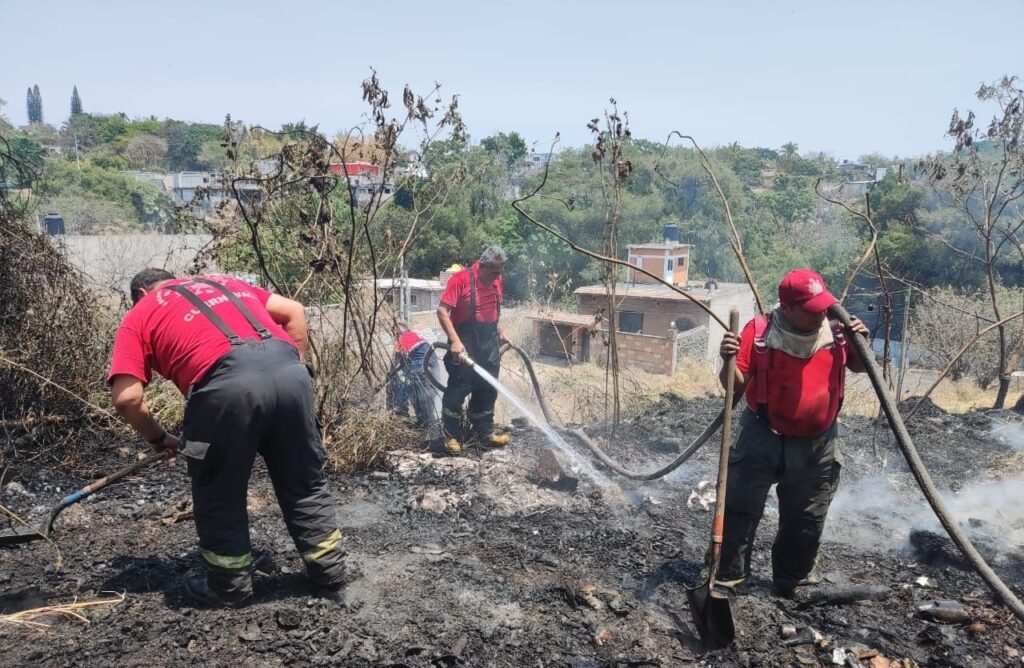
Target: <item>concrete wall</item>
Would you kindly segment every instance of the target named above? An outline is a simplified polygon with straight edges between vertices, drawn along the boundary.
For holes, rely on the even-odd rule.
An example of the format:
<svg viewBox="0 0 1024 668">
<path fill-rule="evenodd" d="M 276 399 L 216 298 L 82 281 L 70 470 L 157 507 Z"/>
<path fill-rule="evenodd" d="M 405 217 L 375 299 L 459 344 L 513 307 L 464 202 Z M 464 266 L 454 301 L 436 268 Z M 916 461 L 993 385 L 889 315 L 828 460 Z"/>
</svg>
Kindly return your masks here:
<svg viewBox="0 0 1024 668">
<path fill-rule="evenodd" d="M 618 297 L 618 311 L 631 311 L 644 313 L 643 329 L 638 333 L 651 336 L 667 336 L 670 328 L 674 328 L 680 319 L 684 320 L 688 328 L 705 324 L 708 320 L 708 315 L 689 300 L 652 299 L 632 297 Z M 602 295 L 577 295 L 580 313 L 595 314 L 607 305 L 607 298 Z"/>
<path fill-rule="evenodd" d="M 671 375 L 675 370 L 675 337 L 662 337 L 616 332 L 616 339 L 620 369 L 639 369 L 654 374 Z M 607 359 L 605 337 L 600 333 L 591 340 L 591 359 L 600 366 L 604 366 Z"/>
<path fill-rule="evenodd" d="M 708 345 L 707 340 L 709 328 L 705 325 L 678 334 L 675 339 L 675 365 L 677 369 L 682 359 L 694 359 L 703 361 L 706 357 Z"/>
<path fill-rule="evenodd" d="M 748 284 L 723 284 L 719 290 L 712 291 L 710 306 L 711 310 L 728 325 L 729 311 L 734 305 L 739 311 L 739 324 L 741 332 L 747 322 L 752 319 L 757 312 L 756 305 L 752 291 Z M 712 365 L 717 368 L 719 357 L 718 353 L 725 330 L 715 322 L 709 322 L 706 353 L 708 359 Z M 768 302 L 765 308 L 770 308 L 773 302 L 772 295 L 762 295 Z"/>
<path fill-rule="evenodd" d="M 73 265 L 100 286 L 128 293 L 130 279 L 139 271 L 148 267 L 162 268 L 179 275 L 189 269 L 201 250 L 212 241 L 212 236 L 204 234 L 190 234 L 174 235 L 137 233 L 133 234 L 89 235 L 67 235 L 48 237 L 56 246 L 64 251 Z M 204 271 L 216 271 L 215 267 L 207 266 Z"/>
</svg>

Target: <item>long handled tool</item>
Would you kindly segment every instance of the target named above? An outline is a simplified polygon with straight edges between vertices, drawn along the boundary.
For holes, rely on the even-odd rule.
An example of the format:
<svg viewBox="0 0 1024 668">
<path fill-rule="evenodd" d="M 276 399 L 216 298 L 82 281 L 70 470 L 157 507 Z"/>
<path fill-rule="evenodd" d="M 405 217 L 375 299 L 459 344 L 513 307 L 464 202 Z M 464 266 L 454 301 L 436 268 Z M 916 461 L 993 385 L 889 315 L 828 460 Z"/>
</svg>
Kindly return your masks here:
<svg viewBox="0 0 1024 668">
<path fill-rule="evenodd" d="M 715 582 L 719 568 L 724 530 L 724 519 L 732 425 L 732 415 L 736 362 L 734 354 L 726 360 L 727 373 L 725 403 L 714 515 L 711 532 L 710 555 L 707 580 L 697 588 L 686 590 L 692 618 L 703 643 L 707 649 L 718 649 L 726 647 L 735 639 L 735 628 L 728 593 L 716 588 Z M 739 314 L 735 308 L 730 313 L 730 331 L 738 334 Z"/>
<path fill-rule="evenodd" d="M 0 547 L 12 546 L 36 540 L 43 540 L 49 538 L 53 531 L 53 525 L 56 518 L 63 510 L 72 505 L 110 485 L 149 466 L 159 460 L 167 458 L 168 454 L 164 452 L 154 452 L 146 457 L 105 477 L 99 479 L 79 490 L 66 496 L 55 506 L 51 509 L 38 528 L 22 527 L 0 535 Z"/>
</svg>

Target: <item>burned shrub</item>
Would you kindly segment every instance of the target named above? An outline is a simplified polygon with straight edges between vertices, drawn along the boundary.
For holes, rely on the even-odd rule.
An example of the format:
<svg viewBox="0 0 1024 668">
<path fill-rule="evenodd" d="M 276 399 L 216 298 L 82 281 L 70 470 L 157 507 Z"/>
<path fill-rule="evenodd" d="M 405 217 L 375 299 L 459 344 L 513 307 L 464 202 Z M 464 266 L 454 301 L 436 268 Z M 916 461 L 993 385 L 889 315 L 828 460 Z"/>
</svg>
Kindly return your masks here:
<svg viewBox="0 0 1024 668">
<path fill-rule="evenodd" d="M 71 459 L 85 432 L 112 428 L 115 423 L 110 413 L 95 402 L 95 396 L 103 391 L 103 375 L 112 339 L 112 309 L 86 285 L 84 278 L 69 263 L 51 239 L 34 230 L 32 204 L 28 195 L 0 189 L 0 417 L 2 450 L 0 468 L 13 466 L 30 454 L 55 453 L 62 462 Z M 16 158 L 5 150 L 6 142 L 0 137 L 0 181 L 30 167 L 16 164 Z"/>
</svg>

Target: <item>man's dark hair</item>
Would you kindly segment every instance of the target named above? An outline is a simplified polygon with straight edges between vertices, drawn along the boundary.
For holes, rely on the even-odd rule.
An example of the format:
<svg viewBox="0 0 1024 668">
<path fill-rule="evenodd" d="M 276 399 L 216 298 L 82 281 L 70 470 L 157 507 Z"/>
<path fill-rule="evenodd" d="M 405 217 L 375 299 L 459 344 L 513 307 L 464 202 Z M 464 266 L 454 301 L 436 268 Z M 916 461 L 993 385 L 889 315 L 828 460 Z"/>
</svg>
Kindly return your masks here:
<svg viewBox="0 0 1024 668">
<path fill-rule="evenodd" d="M 141 292 L 143 290 L 149 291 L 157 283 L 175 278 L 175 276 L 166 270 L 157 268 L 146 268 L 135 275 L 132 279 L 130 285 L 130 292 L 133 304 L 137 303 L 143 296 Z"/>
</svg>

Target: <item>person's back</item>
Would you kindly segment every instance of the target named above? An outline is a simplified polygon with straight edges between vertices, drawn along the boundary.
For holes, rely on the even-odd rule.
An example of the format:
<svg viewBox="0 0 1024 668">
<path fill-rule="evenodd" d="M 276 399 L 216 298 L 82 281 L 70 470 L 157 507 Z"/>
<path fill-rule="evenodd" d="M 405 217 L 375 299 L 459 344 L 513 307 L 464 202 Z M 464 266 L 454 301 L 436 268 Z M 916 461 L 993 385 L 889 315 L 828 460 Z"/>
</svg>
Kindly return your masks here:
<svg viewBox="0 0 1024 668">
<path fill-rule="evenodd" d="M 310 376 L 301 359 L 306 345 L 305 315 L 302 304 L 225 276 L 178 280 L 163 270 L 151 269 L 139 273 L 132 281 L 133 308 L 126 316 L 116 336 L 109 378 L 114 403 L 119 413 L 157 449 L 183 450 L 192 484 L 195 524 L 207 572 L 185 577 L 186 591 L 195 599 L 207 605 L 238 605 L 252 594 L 252 557 L 245 497 L 255 454 L 264 457 L 288 529 L 305 563 L 309 577 L 317 585 L 330 589 L 342 586 L 345 573 L 333 503 L 324 472 L 325 463 Z M 173 381 L 187 398 L 181 442 L 161 429 L 143 401 L 143 388 L 154 370 Z"/>
<path fill-rule="evenodd" d="M 404 411 L 407 404 L 411 402 L 419 425 L 426 428 L 428 433 L 428 440 L 435 438 L 438 427 L 440 398 L 439 393 L 425 373 L 425 362 L 430 368 L 430 372 L 436 379 L 439 373 L 439 367 L 431 345 L 416 332 L 406 328 L 399 332 L 395 346 L 395 370 L 391 385 L 391 398 L 392 408 L 399 412 Z"/>
<path fill-rule="evenodd" d="M 145 383 L 151 382 L 151 369 L 172 381 L 184 394 L 210 370 L 216 362 L 231 350 L 231 342 L 212 320 L 202 315 L 195 305 L 174 289 L 178 287 L 186 289 L 201 300 L 234 332 L 243 339 L 257 339 L 260 335 L 225 294 L 212 285 L 184 278 L 166 280 L 160 287 L 139 301 L 126 315 L 115 338 L 114 356 L 109 376 L 129 374 Z M 295 345 L 283 328 L 273 320 L 265 307 L 272 293 L 228 276 L 210 275 L 203 278 L 219 284 L 234 294 L 271 336 Z"/>
</svg>

